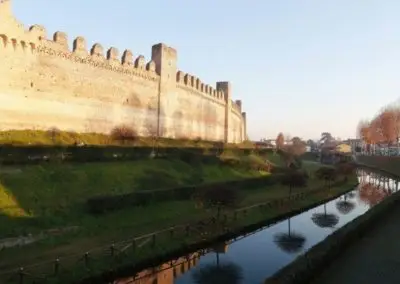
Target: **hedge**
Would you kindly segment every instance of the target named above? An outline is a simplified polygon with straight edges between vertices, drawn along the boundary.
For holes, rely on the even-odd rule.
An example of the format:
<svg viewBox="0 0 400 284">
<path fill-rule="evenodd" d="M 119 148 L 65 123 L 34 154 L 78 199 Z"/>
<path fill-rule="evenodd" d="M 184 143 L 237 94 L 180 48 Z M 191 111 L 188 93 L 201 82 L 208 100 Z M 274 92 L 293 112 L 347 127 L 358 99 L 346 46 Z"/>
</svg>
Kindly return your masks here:
<svg viewBox="0 0 400 284">
<path fill-rule="evenodd" d="M 153 147 L 133 147 L 111 146 L 84 146 L 82 147 L 72 146 L 0 146 L 0 164 L 8 165 L 21 164 L 30 164 L 41 163 L 49 161 L 89 162 L 142 159 L 150 156 L 153 151 Z M 265 154 L 271 151 L 270 149 L 262 149 L 258 150 L 234 148 L 218 148 L 172 147 L 156 148 L 158 156 L 165 156 L 173 158 L 187 158 L 191 159 L 193 155 L 216 156 L 224 152 L 230 152 L 240 154 L 249 155 L 255 151 L 259 154 Z"/>
<path fill-rule="evenodd" d="M 234 188 L 240 190 L 251 190 L 263 186 L 275 184 L 281 179 L 282 175 L 271 175 L 267 176 L 221 182 L 193 185 L 169 189 L 165 189 L 146 191 L 138 191 L 126 194 L 118 195 L 105 195 L 94 197 L 87 199 L 86 204 L 88 212 L 94 214 L 98 214 L 129 207 L 142 206 L 146 205 L 150 203 L 177 200 L 189 200 L 199 190 L 203 190 L 209 188 L 225 187 Z"/>
</svg>

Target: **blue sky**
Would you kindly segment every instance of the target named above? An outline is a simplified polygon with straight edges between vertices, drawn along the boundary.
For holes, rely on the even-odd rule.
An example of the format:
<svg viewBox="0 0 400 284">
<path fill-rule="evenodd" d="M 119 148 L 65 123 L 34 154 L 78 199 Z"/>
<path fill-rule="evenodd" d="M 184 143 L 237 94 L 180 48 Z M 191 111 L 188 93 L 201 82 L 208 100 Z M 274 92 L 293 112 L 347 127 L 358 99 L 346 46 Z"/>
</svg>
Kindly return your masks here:
<svg viewBox="0 0 400 284">
<path fill-rule="evenodd" d="M 305 138 L 318 138 L 321 132 L 329 131 L 336 137 L 346 138 L 355 136 L 355 130 L 359 120 L 374 115 L 382 106 L 397 99 L 400 91 L 400 1 L 396 0 L 236 0 L 185 0 L 111 0 L 14 0 L 14 11 L 18 19 L 27 25 L 40 24 L 46 26 L 49 37 L 57 30 L 66 32 L 71 40 L 80 34 L 86 38 L 89 46 L 98 41 L 106 48 L 114 45 L 121 51 L 128 47 L 136 55 L 142 54 L 149 60 L 152 45 L 162 41 L 178 50 L 178 69 L 196 75 L 204 82 L 213 84 L 217 81 L 228 80 L 232 82 L 234 99 L 241 99 L 248 118 L 248 133 L 253 140 L 263 137 L 275 137 L 280 131 Z"/>
</svg>

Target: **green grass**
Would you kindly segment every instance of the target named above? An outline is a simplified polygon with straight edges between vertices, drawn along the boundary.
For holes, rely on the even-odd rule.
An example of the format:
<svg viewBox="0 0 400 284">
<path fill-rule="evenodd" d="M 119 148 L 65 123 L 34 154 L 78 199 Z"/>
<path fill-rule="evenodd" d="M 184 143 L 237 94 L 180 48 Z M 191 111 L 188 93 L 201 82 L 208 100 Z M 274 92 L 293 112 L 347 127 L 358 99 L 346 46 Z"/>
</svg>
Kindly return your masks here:
<svg viewBox="0 0 400 284">
<path fill-rule="evenodd" d="M 159 204 L 155 204 L 144 207 L 129 208 L 103 215 L 99 217 L 88 214 L 84 214 L 78 207 L 74 212 L 69 212 L 69 215 L 49 218 L 52 223 L 48 224 L 44 220 L 40 220 L 39 224 L 54 225 L 54 222 L 59 221 L 59 224 L 80 226 L 80 228 L 77 232 L 67 233 L 63 236 L 51 237 L 39 242 L 34 245 L 21 248 L 10 249 L 0 254 L 0 264 L 3 257 L 7 257 L 7 265 L 3 266 L 0 265 L 0 269 L 23 263 L 30 263 L 60 256 L 78 253 L 91 248 L 104 245 L 112 242 L 152 232 L 166 227 L 202 219 L 211 215 L 213 212 L 196 207 L 193 201 L 178 201 Z M 240 207 L 252 205 L 288 195 L 289 189 L 278 184 L 257 189 L 243 190 Z M 303 188 L 293 189 L 293 192 L 305 191 L 323 186 L 323 182 L 313 179 L 311 179 L 307 187 Z"/>
<path fill-rule="evenodd" d="M 103 194 L 119 194 L 131 192 L 135 190 L 148 190 L 192 184 L 195 177 L 201 176 L 204 182 L 220 181 L 260 176 L 268 173 L 251 170 L 247 167 L 232 167 L 227 161 L 234 160 L 244 165 L 264 164 L 265 159 L 276 165 L 283 165 L 278 155 L 268 154 L 262 157 L 254 155 L 240 156 L 230 154 L 228 150 L 220 159 L 227 163 L 216 164 L 186 163 L 180 160 L 152 159 L 145 159 L 137 161 L 98 163 L 66 164 L 58 163 L 0 169 L 0 237 L 13 236 L 31 233 L 35 235 L 47 229 L 79 226 L 78 231 L 65 233 L 59 236 L 50 236 L 32 245 L 0 251 L 0 270 L 77 253 L 117 241 L 155 231 L 169 226 L 190 222 L 210 216 L 213 212 L 196 207 L 193 201 L 179 201 L 154 204 L 144 207 L 129 208 L 99 216 L 90 215 L 84 211 L 84 203 L 87 198 Z M 285 196 L 288 194 L 289 189 L 278 184 L 272 186 L 250 190 L 242 190 L 241 206 L 246 206 Z M 305 161 L 302 166 L 311 173 L 321 165 Z M 307 188 L 296 190 L 309 190 L 323 185 L 321 181 L 311 179 Z"/>
<path fill-rule="evenodd" d="M 37 130 L 10 130 L 8 131 L 0 131 L 0 144 L 27 145 L 71 145 L 77 142 L 82 142 L 88 145 L 120 145 L 120 143 L 112 139 L 110 135 L 97 133 L 81 133 L 62 131 L 51 132 L 51 130 L 47 131 Z M 200 139 L 190 140 L 163 138 L 159 138 L 157 144 L 160 147 L 209 147 L 213 145 L 213 142 L 198 140 Z M 154 146 L 154 139 L 150 137 L 138 137 L 134 140 L 124 144 L 126 146 Z M 240 144 L 224 144 L 227 146 L 235 148 L 239 147 L 250 148 L 254 147 L 251 142 L 244 142 Z"/>
<path fill-rule="evenodd" d="M 53 260 L 58 257 L 77 254 L 80 255 L 85 251 L 102 246 L 111 242 L 130 238 L 132 236 L 162 228 L 168 227 L 186 219 L 205 218 L 208 213 L 201 209 L 197 209 L 189 202 L 176 202 L 173 203 L 144 208 L 136 208 L 113 213 L 102 218 L 102 228 L 96 227 L 93 222 L 88 222 L 93 226 L 86 229 L 92 234 L 84 236 L 84 232 L 61 237 L 57 239 L 50 239 L 31 246 L 4 251 L 0 256 L 0 261 L 7 258 L 7 264 L 0 265 L 0 270 L 6 270 L 12 267 L 45 261 Z M 347 184 L 316 193 L 303 200 L 296 201 L 292 206 L 279 207 L 270 209 L 262 212 L 256 209 L 250 210 L 248 216 L 239 218 L 235 224 L 230 224 L 234 227 L 246 226 L 247 225 L 269 219 L 296 209 L 302 208 L 329 198 L 341 192 L 347 191 L 350 186 L 354 185 L 356 180 L 351 179 Z M 167 238 L 166 240 L 158 239 L 157 243 L 159 248 L 163 247 L 163 250 L 150 250 L 145 249 L 140 255 L 135 256 L 135 260 L 141 259 L 159 253 L 165 252 L 165 250 L 177 248 L 182 244 L 182 240 L 174 242 Z M 287 191 L 277 186 L 275 187 L 261 189 L 258 193 L 258 202 L 266 201 L 272 198 L 281 197 L 287 195 Z M 298 189 L 296 191 L 306 191 L 320 184 L 313 180 L 308 188 Z M 242 201 L 242 205 L 254 204 L 254 201 L 246 198 Z M 197 235 L 190 238 L 186 238 L 185 243 L 198 241 Z M 99 234 L 100 231 L 107 231 L 107 234 Z M 163 212 L 162 217 L 155 212 Z M 127 219 L 122 217 L 128 215 Z M 160 241 L 164 243 L 160 245 Z"/>
<path fill-rule="evenodd" d="M 150 190 L 164 188 L 169 188 L 193 184 L 193 180 L 199 180 L 199 176 L 205 183 L 254 177 L 267 174 L 267 173 L 249 169 L 245 167 L 235 167 L 218 163 L 213 164 L 187 163 L 180 160 L 154 159 L 144 159 L 135 161 L 98 163 L 56 163 L 0 169 L 0 237 L 17 235 L 27 233 L 34 233 L 40 230 L 57 226 L 74 225 L 80 221 L 80 216 L 85 215 L 83 211 L 83 204 L 88 198 L 104 194 L 123 194 L 138 190 Z M 222 157 L 223 160 L 235 158 L 243 165 L 263 163 L 263 159 L 253 155 L 248 156 Z"/>
</svg>

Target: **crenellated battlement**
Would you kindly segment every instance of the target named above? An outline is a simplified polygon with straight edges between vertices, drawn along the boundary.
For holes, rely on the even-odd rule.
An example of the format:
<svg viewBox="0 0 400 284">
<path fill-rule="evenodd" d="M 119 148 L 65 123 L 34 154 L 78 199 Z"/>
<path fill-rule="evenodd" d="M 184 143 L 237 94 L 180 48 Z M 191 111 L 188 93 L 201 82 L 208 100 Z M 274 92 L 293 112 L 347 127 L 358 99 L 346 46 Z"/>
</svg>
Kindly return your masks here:
<svg viewBox="0 0 400 284">
<path fill-rule="evenodd" d="M 85 38 L 81 36 L 74 39 L 72 50 L 69 48 L 67 33 L 58 31 L 53 34 L 52 40 L 48 39 L 46 28 L 40 25 L 34 25 L 25 30 L 24 26 L 15 19 L 10 12 L 10 0 L 4 0 L 0 4 L 0 15 L 2 15 L 0 26 L 0 54 L 3 53 L 19 55 L 42 56 L 47 56 L 64 60 L 69 60 L 76 63 L 87 64 L 97 68 L 101 68 L 111 70 L 119 73 L 137 76 L 151 80 L 157 80 L 156 67 L 155 62 L 151 60 L 147 63 L 144 56 L 140 55 L 135 59 L 131 50 L 125 50 L 121 57 L 117 48 L 111 47 L 105 52 L 104 48 L 100 43 L 96 43 L 88 50 Z"/>
<path fill-rule="evenodd" d="M 237 100 L 233 101 L 232 99 L 231 105 L 232 103 L 232 108 L 239 114 L 241 115 L 242 109 L 242 102 L 241 100 Z"/>
<path fill-rule="evenodd" d="M 200 79 L 194 76 L 187 73 L 181 72 L 183 71 L 178 71 L 176 74 L 176 80 L 178 85 L 190 88 L 195 90 L 203 94 L 221 102 L 225 102 L 225 98 L 224 93 L 223 91 L 218 91 L 211 86 L 202 82 Z"/>
<path fill-rule="evenodd" d="M 97 42 L 90 46 L 82 35 L 71 40 L 66 32 L 56 31 L 51 36 L 43 25 L 33 25 L 27 28 L 14 17 L 11 7 L 12 0 L 0 0 L 0 88 L 0 97 L 5 103 L 0 106 L 1 129 L 47 129 L 53 127 L 80 132 L 85 131 L 107 133 L 118 124 L 133 124 L 140 135 L 155 135 L 155 131 L 160 131 L 157 135 L 232 142 L 241 142 L 244 138 L 245 118 L 242 114 L 242 104 L 240 100 L 232 101 L 231 85 L 228 81 L 218 82 L 214 85 L 204 83 L 197 76 L 177 70 L 178 52 L 173 48 L 161 43 L 152 46 L 150 61 L 141 55 L 135 56 L 129 48 L 122 51 L 115 47 L 106 47 Z"/>
</svg>

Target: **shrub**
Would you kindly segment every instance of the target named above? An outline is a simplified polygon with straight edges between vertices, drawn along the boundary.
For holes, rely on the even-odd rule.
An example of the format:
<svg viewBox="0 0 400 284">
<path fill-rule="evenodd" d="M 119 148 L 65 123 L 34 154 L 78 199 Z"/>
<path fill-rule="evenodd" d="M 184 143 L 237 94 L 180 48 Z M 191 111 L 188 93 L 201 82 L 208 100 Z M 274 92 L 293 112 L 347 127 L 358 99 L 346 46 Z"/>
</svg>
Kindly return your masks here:
<svg viewBox="0 0 400 284">
<path fill-rule="evenodd" d="M 337 175 L 337 171 L 336 169 L 331 167 L 327 167 L 323 166 L 324 167 L 320 167 L 315 173 L 316 177 L 321 180 L 323 180 L 330 186 L 332 181 L 333 182 L 336 179 Z"/>
<path fill-rule="evenodd" d="M 264 186 L 275 184 L 277 182 L 281 179 L 281 175 L 274 175 L 272 176 L 268 176 L 223 182 L 218 182 L 209 184 L 185 186 L 169 189 L 147 190 L 134 192 L 121 195 L 106 195 L 94 197 L 87 199 L 86 204 L 87 210 L 91 213 L 98 214 L 110 211 L 118 210 L 123 208 L 147 205 L 152 202 L 164 202 L 174 200 L 189 200 L 192 198 L 198 201 L 201 200 L 207 200 L 206 204 L 209 205 L 214 204 L 220 199 L 222 203 L 222 198 L 226 198 L 223 203 L 224 208 L 225 207 L 233 206 L 235 203 L 232 195 L 244 190 L 250 190 Z M 218 189 L 223 189 L 217 193 L 212 191 Z M 221 196 L 226 193 L 226 197 Z M 230 192 L 235 190 L 235 193 Z"/>
<path fill-rule="evenodd" d="M 285 173 L 282 178 L 281 181 L 282 184 L 289 187 L 291 193 L 291 189 L 297 187 L 303 187 L 307 185 L 307 182 L 309 177 L 307 173 L 299 171 L 293 170 Z"/>
<path fill-rule="evenodd" d="M 111 131 L 110 135 L 112 140 L 124 143 L 128 142 L 132 142 L 135 141 L 138 136 L 136 131 L 132 128 L 126 125 L 122 125 L 117 127 L 116 127 Z"/>
<path fill-rule="evenodd" d="M 196 192 L 194 197 L 196 201 L 206 208 L 217 208 L 217 218 L 219 217 L 221 209 L 228 208 L 233 208 L 238 204 L 239 200 L 239 191 L 235 188 L 229 187 L 226 185 L 222 185 L 214 187 L 208 187 L 200 189 Z"/>
<path fill-rule="evenodd" d="M 354 173 L 355 168 L 353 164 L 344 162 L 345 163 L 341 163 L 337 164 L 336 168 L 337 174 L 344 176 L 344 180 L 348 181 L 348 177 Z"/>
</svg>

